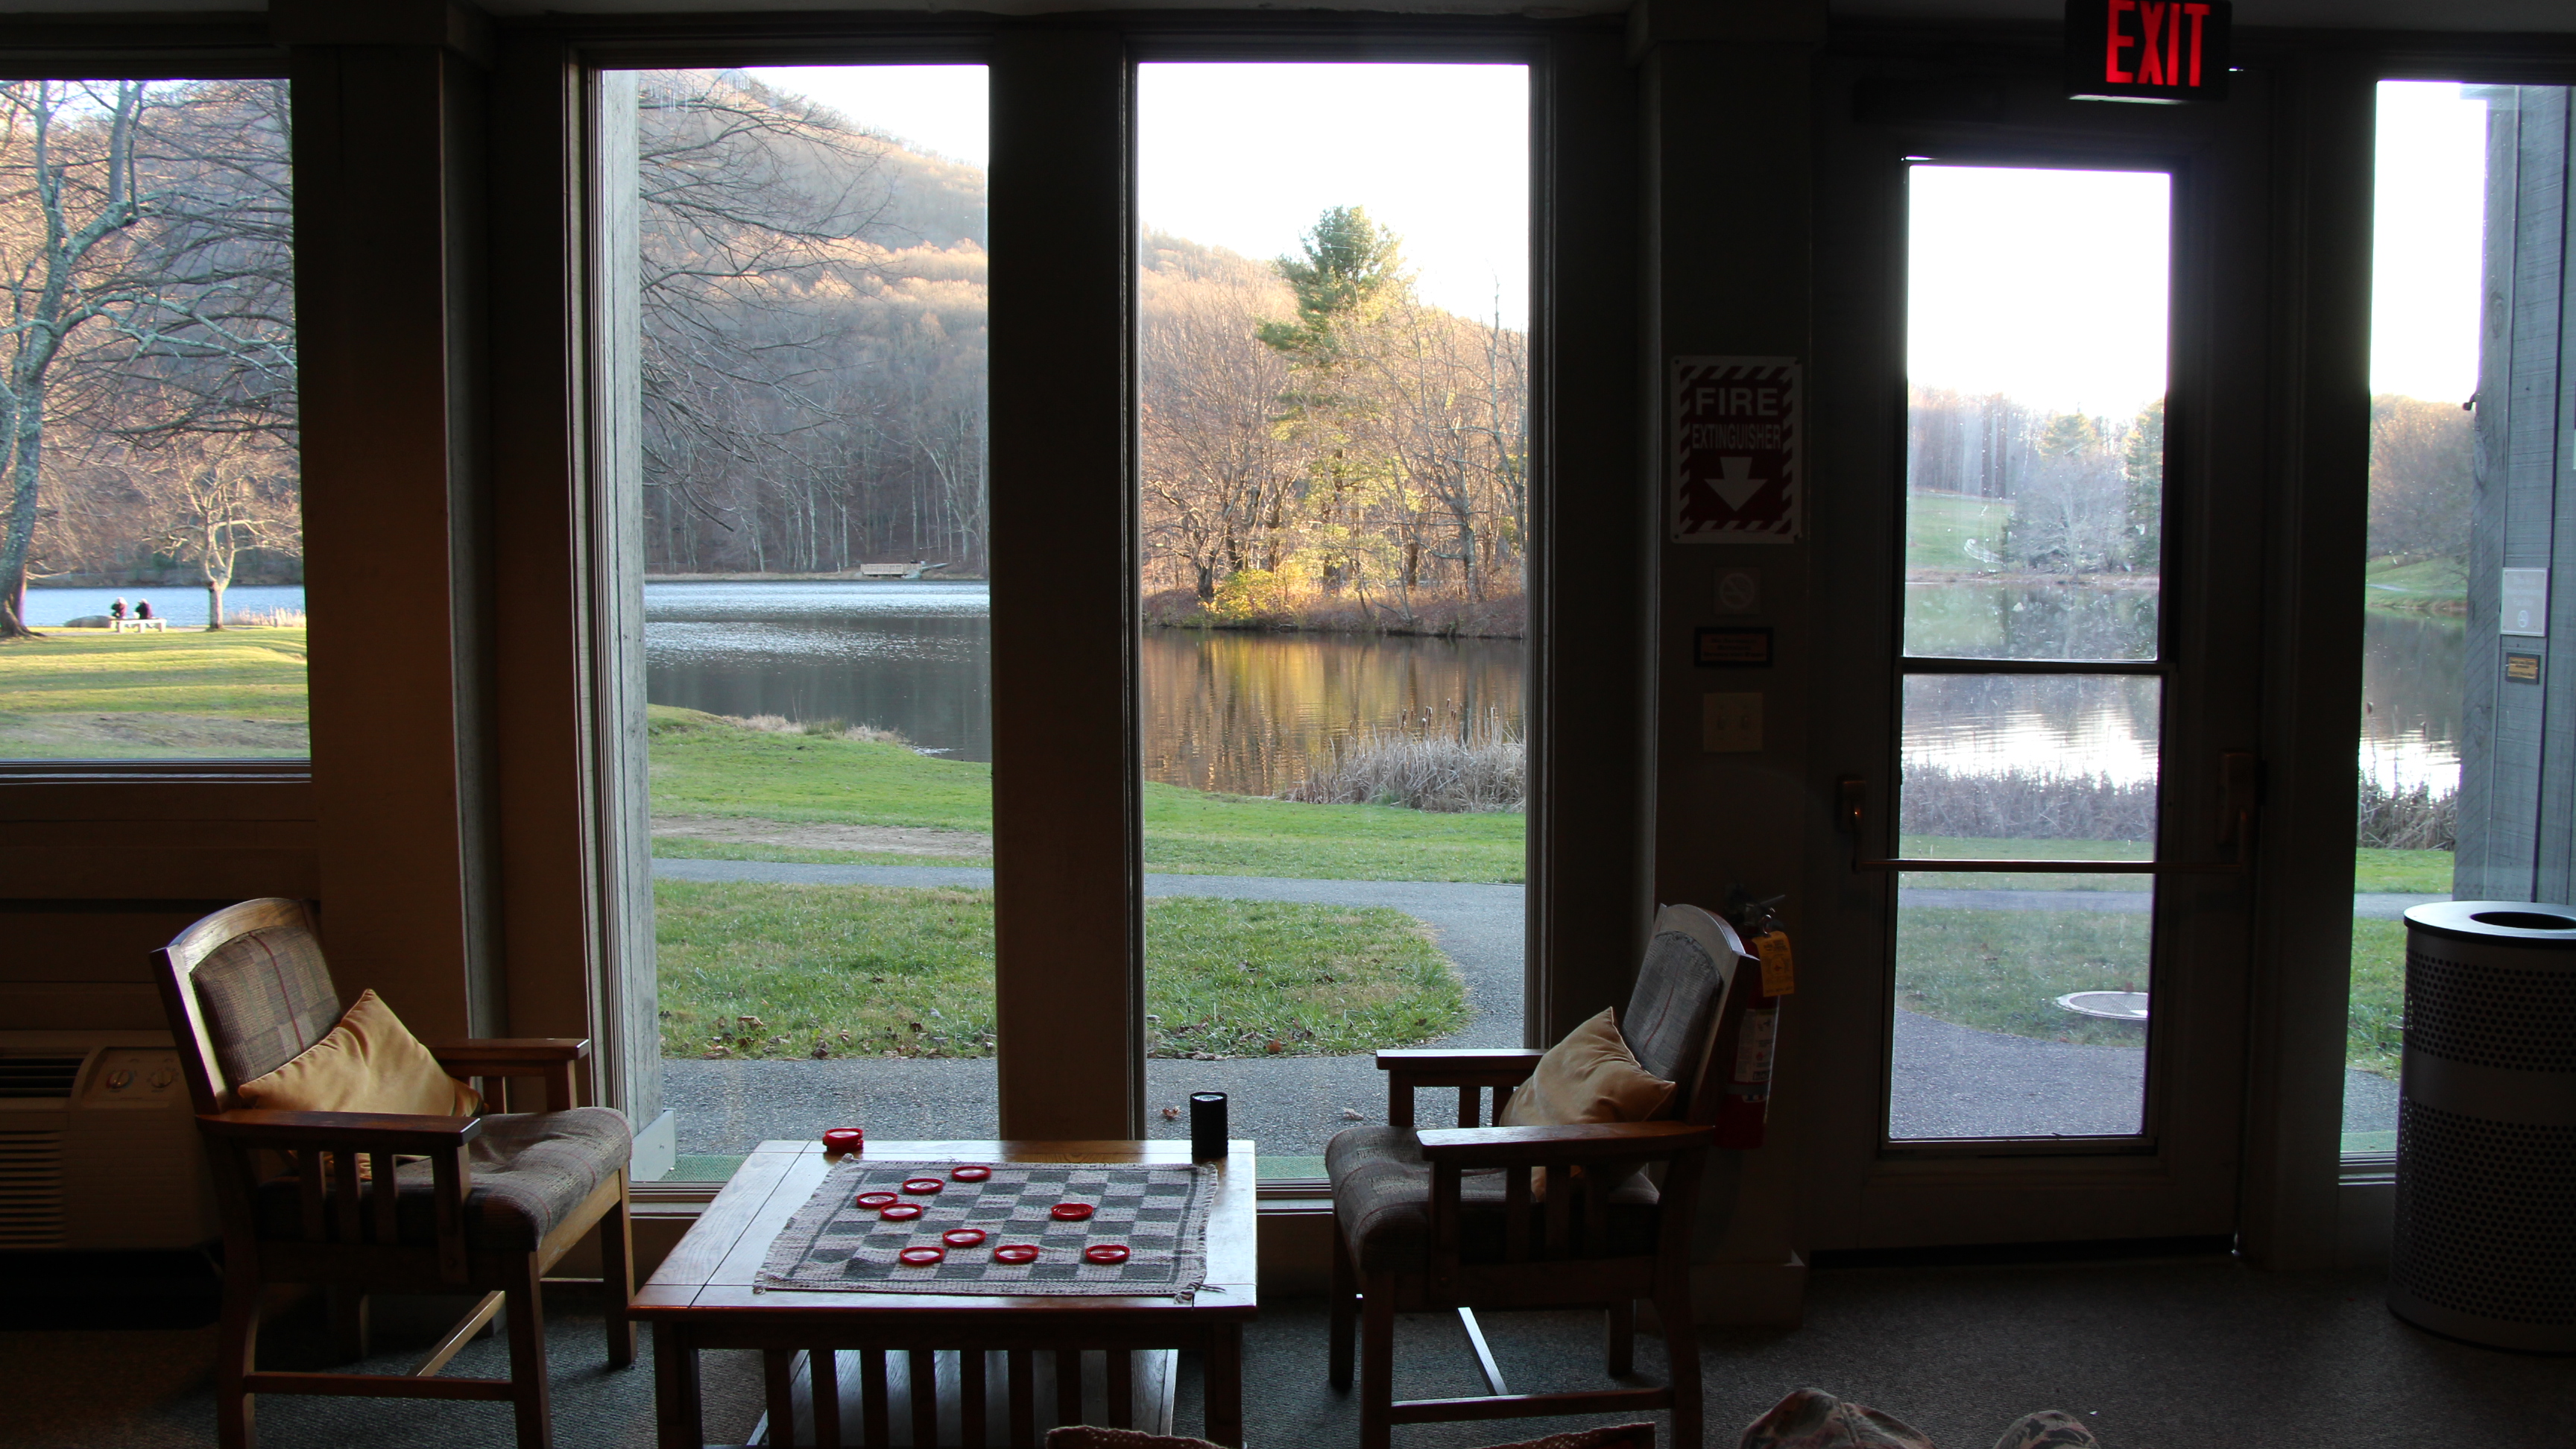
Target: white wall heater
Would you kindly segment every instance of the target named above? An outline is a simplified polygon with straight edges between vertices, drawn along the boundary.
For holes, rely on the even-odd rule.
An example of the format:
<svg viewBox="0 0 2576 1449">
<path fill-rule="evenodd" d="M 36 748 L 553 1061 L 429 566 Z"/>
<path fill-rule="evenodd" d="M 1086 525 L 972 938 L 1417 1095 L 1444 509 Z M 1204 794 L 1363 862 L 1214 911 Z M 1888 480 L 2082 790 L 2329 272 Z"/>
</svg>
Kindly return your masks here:
<svg viewBox="0 0 2576 1449">
<path fill-rule="evenodd" d="M 152 1031 L 0 1032 L 0 1251 L 106 1251 L 190 1248 L 219 1236 L 210 1178 L 176 1051 L 165 1033 Z"/>
</svg>

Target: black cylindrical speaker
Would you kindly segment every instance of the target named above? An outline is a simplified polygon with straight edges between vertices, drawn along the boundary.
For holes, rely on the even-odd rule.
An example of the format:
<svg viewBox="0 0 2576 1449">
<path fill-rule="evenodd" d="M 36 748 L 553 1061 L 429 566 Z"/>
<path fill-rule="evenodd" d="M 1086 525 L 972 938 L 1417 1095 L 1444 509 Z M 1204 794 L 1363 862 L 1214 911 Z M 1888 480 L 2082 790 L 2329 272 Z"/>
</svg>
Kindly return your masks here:
<svg viewBox="0 0 2576 1449">
<path fill-rule="evenodd" d="M 2427 1329 L 2472 1342 L 2521 1350 L 2576 1352 L 2576 911 L 2565 906 L 2483 901 L 2437 903 L 2409 908 L 2394 1234 L 2388 1301 L 2393 1312 Z"/>
<path fill-rule="evenodd" d="M 1228 1096 L 1219 1092 L 1196 1092 L 1190 1096 L 1190 1122 L 1193 1159 L 1202 1160 L 1225 1157 L 1229 1152 Z"/>
</svg>

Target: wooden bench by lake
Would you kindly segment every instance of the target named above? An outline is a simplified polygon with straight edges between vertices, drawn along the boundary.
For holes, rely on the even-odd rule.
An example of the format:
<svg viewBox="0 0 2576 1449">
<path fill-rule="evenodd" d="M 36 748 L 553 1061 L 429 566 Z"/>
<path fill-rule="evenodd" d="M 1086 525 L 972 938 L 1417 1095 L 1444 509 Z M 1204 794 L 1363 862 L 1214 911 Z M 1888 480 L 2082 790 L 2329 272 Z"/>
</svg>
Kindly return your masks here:
<svg viewBox="0 0 2576 1449">
<path fill-rule="evenodd" d="M 144 618 L 110 619 L 109 626 L 112 633 L 134 632 L 166 632 L 166 620 L 158 617 Z"/>
</svg>

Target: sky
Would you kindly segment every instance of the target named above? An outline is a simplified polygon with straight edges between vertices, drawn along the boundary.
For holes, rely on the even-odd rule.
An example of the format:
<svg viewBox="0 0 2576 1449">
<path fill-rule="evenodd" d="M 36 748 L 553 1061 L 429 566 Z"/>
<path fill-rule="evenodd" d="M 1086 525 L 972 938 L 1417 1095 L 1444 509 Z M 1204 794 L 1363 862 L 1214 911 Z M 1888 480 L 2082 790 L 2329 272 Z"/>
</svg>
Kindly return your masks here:
<svg viewBox="0 0 2576 1449">
<path fill-rule="evenodd" d="M 1918 164 L 1910 169 L 1910 274 L 1907 337 L 1909 379 L 1914 385 L 1977 394 L 2000 392 L 2032 407 L 2127 418 L 2165 392 L 2170 181 L 2162 172 L 1993 168 Z"/>
<path fill-rule="evenodd" d="M 1301 236 L 1329 206 L 1358 205 L 1401 236 L 1404 258 L 1424 298 L 1453 312 L 1527 326 L 1528 93 L 1526 68 L 1518 65 L 1260 64 L 1153 64 L 1139 68 L 1139 209 L 1145 225 L 1263 260 L 1297 251 Z M 989 155 L 984 68 L 972 66 L 758 68 L 753 76 L 831 105 L 859 125 L 980 167 Z"/>
<path fill-rule="evenodd" d="M 2462 98 L 2457 83 L 2383 82 L 2379 87 L 2371 391 L 2463 403 L 2476 391 L 2484 213 L 2486 103 Z"/>
</svg>

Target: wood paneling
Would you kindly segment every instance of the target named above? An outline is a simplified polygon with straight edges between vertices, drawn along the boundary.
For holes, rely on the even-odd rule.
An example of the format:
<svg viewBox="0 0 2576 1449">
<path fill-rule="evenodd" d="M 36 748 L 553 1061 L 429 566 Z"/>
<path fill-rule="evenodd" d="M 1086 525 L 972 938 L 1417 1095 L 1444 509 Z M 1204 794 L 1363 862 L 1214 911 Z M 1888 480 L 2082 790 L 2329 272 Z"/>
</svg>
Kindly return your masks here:
<svg viewBox="0 0 2576 1449">
<path fill-rule="evenodd" d="M 345 989 L 373 986 L 400 1003 L 407 1023 L 426 1036 L 488 1035 L 497 1023 L 486 790 L 491 783 L 481 643 L 487 622 L 470 349 L 474 310 L 468 238 L 450 234 L 481 199 L 467 147 L 481 106 L 472 67 L 444 50 L 426 46 L 302 46 L 292 61 L 304 516 L 311 629 L 311 713 L 321 867 L 334 967 Z"/>
<path fill-rule="evenodd" d="M 1043 24 L 1014 28 L 998 40 L 992 66 L 991 243 L 991 650 L 1001 1132 L 1027 1138 L 1127 1138 L 1143 1133 L 1140 747 L 1137 729 L 1138 545 L 1132 448 L 1134 235 L 1128 102 L 1133 70 L 1115 28 Z"/>
</svg>

